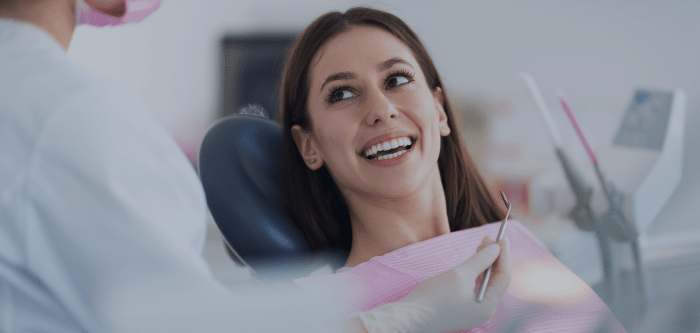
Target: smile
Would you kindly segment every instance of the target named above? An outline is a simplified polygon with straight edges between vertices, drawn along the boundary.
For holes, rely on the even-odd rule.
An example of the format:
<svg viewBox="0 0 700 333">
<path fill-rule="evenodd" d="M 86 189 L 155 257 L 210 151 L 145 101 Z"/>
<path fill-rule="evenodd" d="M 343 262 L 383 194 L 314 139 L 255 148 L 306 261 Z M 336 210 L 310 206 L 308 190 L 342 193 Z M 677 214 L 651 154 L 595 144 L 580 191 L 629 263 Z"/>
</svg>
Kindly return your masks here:
<svg viewBox="0 0 700 333">
<path fill-rule="evenodd" d="M 377 144 L 367 149 L 363 152 L 364 157 L 370 160 L 380 160 L 396 158 L 411 149 L 415 141 L 415 139 L 408 137 L 399 137 L 383 142 Z"/>
</svg>

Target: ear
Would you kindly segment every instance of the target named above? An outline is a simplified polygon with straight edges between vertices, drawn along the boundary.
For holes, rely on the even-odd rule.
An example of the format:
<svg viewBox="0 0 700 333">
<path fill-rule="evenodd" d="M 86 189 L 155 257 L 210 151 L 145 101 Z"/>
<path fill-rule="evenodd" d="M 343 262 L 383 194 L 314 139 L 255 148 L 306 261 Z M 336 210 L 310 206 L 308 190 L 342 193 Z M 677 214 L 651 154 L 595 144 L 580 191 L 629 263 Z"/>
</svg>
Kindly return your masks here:
<svg viewBox="0 0 700 333">
<path fill-rule="evenodd" d="M 323 161 L 316 147 L 316 144 L 312 135 L 302 129 L 300 125 L 294 125 L 291 129 L 291 133 L 297 148 L 307 166 L 312 170 L 316 170 L 323 165 Z"/>
<path fill-rule="evenodd" d="M 438 113 L 439 125 L 439 129 L 441 136 L 446 136 L 451 133 L 450 124 L 448 124 L 448 119 L 444 107 L 444 95 L 441 87 L 437 87 L 433 94 L 435 103 L 436 110 Z"/>
</svg>

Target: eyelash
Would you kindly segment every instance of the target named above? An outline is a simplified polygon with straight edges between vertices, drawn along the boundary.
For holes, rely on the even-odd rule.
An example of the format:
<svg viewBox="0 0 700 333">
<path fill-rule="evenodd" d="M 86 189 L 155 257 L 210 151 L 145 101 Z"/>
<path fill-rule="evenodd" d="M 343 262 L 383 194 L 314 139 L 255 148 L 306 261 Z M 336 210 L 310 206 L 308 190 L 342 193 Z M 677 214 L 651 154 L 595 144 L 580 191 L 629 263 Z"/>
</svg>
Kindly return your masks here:
<svg viewBox="0 0 700 333">
<path fill-rule="evenodd" d="M 334 104 L 340 101 L 335 101 L 333 100 L 333 96 L 339 91 L 347 90 L 353 92 L 354 94 L 355 90 L 351 86 L 347 85 L 334 85 L 336 86 L 331 86 L 331 88 L 329 88 L 329 91 L 326 97 L 326 101 L 330 104 Z"/>
<path fill-rule="evenodd" d="M 333 96 L 339 91 L 347 90 L 354 93 L 355 89 L 348 85 L 336 85 L 332 86 L 328 89 L 328 93 L 326 97 L 326 100 L 330 105 L 341 101 L 334 101 Z M 414 81 L 414 74 L 408 70 L 400 69 L 390 73 L 387 77 L 385 81 L 385 85 L 392 79 L 396 77 L 401 76 L 406 77 L 409 83 Z"/>
<path fill-rule="evenodd" d="M 413 82 L 414 80 L 414 73 L 404 69 L 400 69 L 390 73 L 384 83 L 388 83 L 388 81 L 396 77 L 401 76 L 406 77 L 408 81 L 407 83 Z"/>
</svg>

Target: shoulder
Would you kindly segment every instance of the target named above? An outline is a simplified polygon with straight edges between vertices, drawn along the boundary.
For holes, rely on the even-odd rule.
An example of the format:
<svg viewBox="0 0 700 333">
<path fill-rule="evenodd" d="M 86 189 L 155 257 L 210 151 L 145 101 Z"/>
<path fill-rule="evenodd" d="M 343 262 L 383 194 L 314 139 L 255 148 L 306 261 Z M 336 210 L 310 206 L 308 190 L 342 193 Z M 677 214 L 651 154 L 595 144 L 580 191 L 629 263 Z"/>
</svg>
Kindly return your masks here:
<svg viewBox="0 0 700 333">
<path fill-rule="evenodd" d="M 128 89 L 90 72 L 68 59 L 64 51 L 53 39 L 38 28 L 25 24 L 0 19 L 0 78 L 0 132 L 5 139 L 0 142 L 0 148 L 8 154 L 9 164 L 3 166 L 3 184 L 10 179 L 22 179 L 39 161 L 45 165 L 73 165 L 73 169 L 99 163 L 109 165 L 110 160 L 125 160 L 137 164 L 141 154 L 159 156 L 161 163 L 174 164 L 169 168 L 190 171 L 191 166 L 169 134 L 154 120 L 140 100 Z"/>
<path fill-rule="evenodd" d="M 203 198 L 201 187 L 194 169 L 169 133 L 154 119 L 145 106 L 135 94 L 123 86 L 92 73 L 69 61 L 63 61 L 56 64 L 43 80 L 35 80 L 45 87 L 35 95 L 31 105 L 25 106 L 28 113 L 33 114 L 36 128 L 32 147 L 33 155 L 29 168 L 30 176 L 63 173 L 69 173 L 96 186 L 113 186 L 112 182 L 118 181 L 130 191 L 142 191 L 146 185 L 157 185 L 157 193 L 187 193 Z"/>
<path fill-rule="evenodd" d="M 177 178 L 191 182 L 198 182 L 193 168 L 172 137 L 151 115 L 143 103 L 132 93 L 121 86 L 87 74 L 78 74 L 80 83 L 58 100 L 51 114 L 47 116 L 37 139 L 36 148 L 37 155 L 49 158 L 53 161 L 64 159 L 72 164 L 76 164 L 87 171 L 102 170 L 122 175 L 129 171 L 134 175 L 152 172 L 151 178 Z"/>
<path fill-rule="evenodd" d="M 153 118 L 139 99 L 125 88 L 87 74 L 79 74 L 75 82 L 82 82 L 60 99 L 38 135 L 32 160 L 28 168 L 27 187 L 28 194 L 39 204 L 55 207 L 57 196 L 50 193 L 70 193 L 63 203 L 74 211 L 80 211 L 85 206 L 91 206 L 78 217 L 66 215 L 63 220 L 76 219 L 90 220 L 95 218 L 116 223 L 132 223 L 141 222 L 169 234 L 183 244 L 191 244 L 195 250 L 201 251 L 205 233 L 206 205 L 203 191 L 196 172 L 174 140 Z"/>
<path fill-rule="evenodd" d="M 32 122 L 31 132 L 36 133 L 51 117 L 90 116 L 94 117 L 116 112 L 125 115 L 129 112 L 146 113 L 145 109 L 133 93 L 123 87 L 87 70 L 69 59 L 63 49 L 49 36 L 38 28 L 27 24 L 0 20 L 0 27 L 11 29 L 0 36 L 0 105 L 7 113 L 2 117 L 18 118 L 21 122 Z"/>
</svg>

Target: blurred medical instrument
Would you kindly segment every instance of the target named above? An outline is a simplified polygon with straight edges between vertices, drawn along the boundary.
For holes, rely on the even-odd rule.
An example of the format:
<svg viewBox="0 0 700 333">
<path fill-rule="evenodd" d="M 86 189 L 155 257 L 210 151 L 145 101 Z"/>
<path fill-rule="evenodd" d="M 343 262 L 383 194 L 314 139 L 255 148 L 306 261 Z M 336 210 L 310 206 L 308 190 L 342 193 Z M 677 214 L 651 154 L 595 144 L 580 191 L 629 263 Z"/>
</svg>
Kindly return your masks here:
<svg viewBox="0 0 700 333">
<path fill-rule="evenodd" d="M 495 241 L 497 243 L 502 239 L 505 229 L 508 217 L 511 209 L 511 205 L 508 201 L 503 191 L 499 191 L 507 208 L 507 212 L 505 217 L 501 224 L 497 237 Z M 492 264 L 485 272 L 476 298 L 477 302 L 482 302 L 486 287 L 490 278 L 491 273 L 493 266 Z"/>
<path fill-rule="evenodd" d="M 613 236 L 617 240 L 625 242 L 635 240 L 638 233 L 634 225 L 630 224 L 625 218 L 620 207 L 622 200 L 622 194 L 616 189 L 615 185 L 604 177 L 597 159 L 594 154 L 589 145 L 566 101 L 562 91 L 558 90 L 559 100 L 578 136 L 584 146 L 593 165 L 604 194 L 608 200 L 609 206 L 608 210 L 604 215 L 605 222 L 604 226 L 609 234 Z"/>
<path fill-rule="evenodd" d="M 626 220 L 621 209 L 622 195 L 616 188 L 613 183 L 608 181 L 603 175 L 598 162 L 579 126 L 561 90 L 558 90 L 559 100 L 587 153 L 594 167 L 604 194 L 608 200 L 609 206 L 606 212 L 599 218 L 598 225 L 603 230 L 598 230 L 599 238 L 602 253 L 607 254 L 604 262 L 606 271 L 607 290 L 612 307 L 618 307 L 620 287 L 620 270 L 616 250 L 607 244 L 611 237 L 620 242 L 632 242 L 635 265 L 635 272 L 640 300 L 639 304 L 642 314 L 645 310 L 646 302 L 646 285 L 642 270 L 643 264 L 640 256 L 638 242 L 638 233 L 635 227 Z"/>
<path fill-rule="evenodd" d="M 562 140 L 555 124 L 546 106 L 539 90 L 532 77 L 526 73 L 521 73 L 521 76 L 526 83 L 530 92 L 538 107 L 538 109 L 546 124 L 555 147 L 555 152 L 564 170 L 572 190 L 575 194 L 576 198 L 576 204 L 569 212 L 568 216 L 576 223 L 578 227 L 584 230 L 591 231 L 595 230 L 594 219 L 593 213 L 590 206 L 590 201 L 592 193 L 592 189 L 581 176 L 580 172 L 574 167 L 564 150 Z"/>
<path fill-rule="evenodd" d="M 609 178 L 605 177 L 599 162 L 586 140 L 563 94 L 559 92 L 559 100 L 588 154 L 600 184 L 600 189 L 607 200 L 602 202 L 607 208 L 595 210 L 603 213 L 596 217 L 593 208 L 600 208 L 600 200 L 592 200 L 593 194 L 592 188 L 575 168 L 564 151 L 556 128 L 533 79 L 529 74 L 521 73 L 547 125 L 555 145 L 555 150 L 576 200 L 574 208 L 570 210 L 568 216 L 583 230 L 595 231 L 600 247 L 604 273 L 604 298 L 615 312 L 619 311 L 619 296 L 621 292 L 620 277 L 621 271 L 619 250 L 612 242 L 625 243 L 630 242 L 634 258 L 638 292 L 640 299 L 638 308 L 643 314 L 646 303 L 646 286 L 639 244 L 639 236 L 655 217 L 668 199 L 680 180 L 681 173 L 683 122 L 685 111 L 685 96 L 682 90 L 671 92 L 654 92 L 641 89 L 637 91 L 624 117 L 611 147 L 603 147 L 598 151 L 604 160 L 611 161 Z M 611 178 L 616 179 L 619 187 L 612 183 Z M 555 196 L 572 194 L 556 192 Z M 535 180 L 534 189 L 541 188 Z"/>
</svg>

